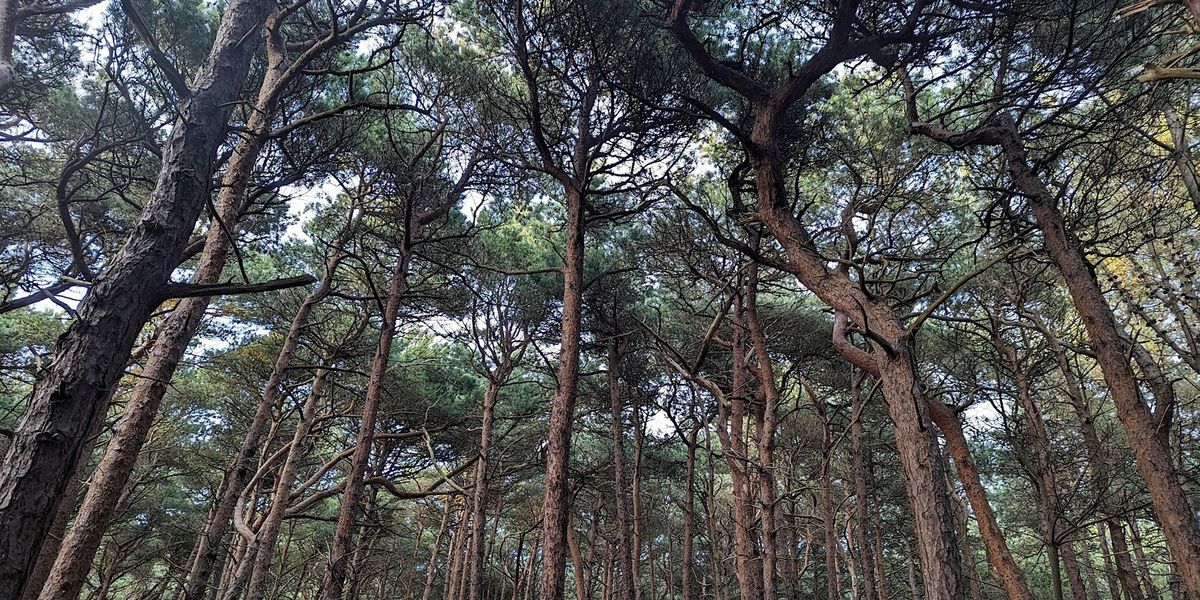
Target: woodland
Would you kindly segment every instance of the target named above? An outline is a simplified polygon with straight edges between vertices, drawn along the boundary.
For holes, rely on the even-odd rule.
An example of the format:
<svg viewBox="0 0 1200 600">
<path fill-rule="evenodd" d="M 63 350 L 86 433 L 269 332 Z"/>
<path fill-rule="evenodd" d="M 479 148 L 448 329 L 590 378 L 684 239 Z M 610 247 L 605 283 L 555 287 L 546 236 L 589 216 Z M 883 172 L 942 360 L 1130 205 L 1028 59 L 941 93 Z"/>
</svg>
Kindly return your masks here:
<svg viewBox="0 0 1200 600">
<path fill-rule="evenodd" d="M 1200 92 L 1200 0 L 0 0 L 0 600 L 1064 600 L 1200 600 L 1200 321 L 1200 175 L 1197 168 Z"/>
</svg>

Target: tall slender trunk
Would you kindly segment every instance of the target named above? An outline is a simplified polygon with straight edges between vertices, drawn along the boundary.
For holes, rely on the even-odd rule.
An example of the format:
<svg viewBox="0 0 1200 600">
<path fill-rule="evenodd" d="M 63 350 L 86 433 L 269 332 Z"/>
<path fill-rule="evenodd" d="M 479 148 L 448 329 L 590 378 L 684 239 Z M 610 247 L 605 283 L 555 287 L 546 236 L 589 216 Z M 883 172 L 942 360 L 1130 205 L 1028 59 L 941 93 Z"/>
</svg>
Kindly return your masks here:
<svg viewBox="0 0 1200 600">
<path fill-rule="evenodd" d="M 758 264 L 750 261 L 747 266 L 745 320 L 756 360 L 755 372 L 759 381 L 762 411 L 759 421 L 759 434 L 757 443 L 759 474 L 759 491 L 761 504 L 762 570 L 761 576 L 763 600 L 775 600 L 777 595 L 778 577 L 777 559 L 778 543 L 778 531 L 775 519 L 778 494 L 775 478 L 774 452 L 776 431 L 778 427 L 780 398 L 765 334 L 758 313 Z"/>
<path fill-rule="evenodd" d="M 316 415 L 316 408 L 326 386 L 330 371 L 320 368 L 314 378 L 289 445 L 287 455 L 276 477 L 276 484 L 271 503 L 262 525 L 249 543 L 257 548 L 253 560 L 246 560 L 238 568 L 247 570 L 249 574 L 246 590 L 245 600 L 261 600 L 266 591 L 266 583 L 283 520 L 289 501 L 300 462 L 305 453 L 306 442 Z M 238 596 L 237 590 L 228 590 L 223 600 L 235 600 Z M 239 578 L 242 582 L 248 579 L 243 576 Z"/>
<path fill-rule="evenodd" d="M 731 386 L 728 412 L 722 404 L 717 407 L 721 423 L 717 429 L 726 463 L 730 473 L 733 490 L 735 564 L 738 583 L 742 598 L 746 600 L 758 600 L 762 593 L 761 571 L 753 568 L 758 555 L 753 530 L 753 504 L 752 491 L 747 470 L 748 460 L 746 437 L 746 417 L 745 412 L 748 390 L 746 379 L 745 349 L 742 339 L 742 315 L 744 311 L 740 300 L 735 300 L 734 316 L 731 321 L 732 361 Z"/>
<path fill-rule="evenodd" d="M 1121 586 L 1130 600 L 1147 600 L 1137 578 L 1130 555 L 1130 551 L 1123 527 L 1116 518 L 1106 521 L 1107 528 L 1112 541 L 1112 551 L 1117 573 Z"/>
<path fill-rule="evenodd" d="M 874 570 L 869 559 L 868 538 L 868 507 L 867 484 L 864 463 L 867 451 L 863 444 L 863 423 L 865 404 L 861 388 L 863 377 L 861 370 L 852 368 L 851 379 L 852 416 L 851 429 L 852 461 L 851 469 L 854 479 L 855 492 L 854 523 L 855 545 L 858 556 L 858 564 L 863 580 L 863 600 L 875 600 L 876 596 Z"/>
<path fill-rule="evenodd" d="M 832 426 L 825 404 L 806 384 L 816 415 L 821 424 L 821 448 L 819 472 L 820 502 L 822 529 L 824 534 L 826 595 L 829 600 L 835 600 L 842 595 L 838 585 L 838 568 L 837 564 L 838 540 L 836 518 L 832 488 L 832 463 L 833 435 Z"/>
<path fill-rule="evenodd" d="M 435 577 L 438 572 L 438 561 L 443 539 L 447 530 L 452 509 L 453 498 L 447 498 L 438 532 L 434 539 L 433 547 L 428 561 L 426 566 L 425 577 L 425 581 L 422 593 L 421 600 L 431 600 L 433 587 L 435 582 Z"/>
<path fill-rule="evenodd" d="M 1033 600 L 1033 596 L 1021 570 L 1013 557 L 988 499 L 987 493 L 958 418 L 947 406 L 938 401 L 930 401 L 931 416 L 945 437 L 947 449 L 952 457 L 966 496 L 974 512 L 987 557 L 1001 585 L 1012 600 Z"/>
<path fill-rule="evenodd" d="M 636 600 L 636 584 L 634 578 L 636 560 L 633 554 L 629 513 L 629 497 L 627 492 L 624 420 L 620 389 L 620 378 L 622 354 L 619 341 L 614 337 L 608 341 L 608 364 L 607 379 L 610 403 L 612 456 L 614 473 L 614 500 L 616 524 L 615 551 L 617 555 L 620 578 L 617 600 Z"/>
<path fill-rule="evenodd" d="M 413 221 L 410 217 L 406 222 L 405 240 L 401 248 L 401 254 L 392 272 L 378 340 L 367 385 L 355 448 L 347 475 L 335 532 L 330 545 L 329 563 L 321 587 L 321 600 L 341 600 L 357 513 L 364 488 L 369 459 L 374 443 L 376 422 L 385 379 L 388 369 L 399 309 L 408 285 L 407 281 L 412 239 L 411 225 Z"/>
<path fill-rule="evenodd" d="M 488 460 L 495 417 L 495 407 L 498 399 L 500 387 L 507 376 L 507 372 L 489 375 L 483 403 L 479 449 L 479 455 L 475 468 L 471 521 L 472 533 L 469 551 L 469 589 L 467 600 L 481 600 L 483 575 L 485 564 L 485 546 L 482 540 L 485 534 L 488 479 Z"/>
<path fill-rule="evenodd" d="M 574 526 L 573 514 L 569 519 L 567 533 L 567 543 L 571 557 L 573 568 L 573 577 L 576 600 L 588 600 L 587 588 L 588 586 L 588 569 L 581 554 L 577 538 L 577 533 Z"/>
<path fill-rule="evenodd" d="M 696 520 L 695 513 L 695 473 L 697 446 L 697 436 L 701 427 L 698 423 L 691 430 L 686 441 L 687 447 L 686 469 L 685 474 L 684 522 L 682 537 L 682 547 L 681 600 L 693 600 L 694 541 Z"/>
<path fill-rule="evenodd" d="M 566 195 L 567 205 L 566 232 L 563 273 L 564 279 L 560 351 L 560 362 L 557 374 L 557 389 L 551 409 L 546 454 L 545 489 L 542 508 L 543 528 L 542 551 L 543 572 L 539 596 L 541 600 L 563 600 L 566 557 L 566 540 L 569 511 L 568 477 L 572 428 L 579 376 L 584 254 L 584 199 L 582 191 L 568 186 Z"/>
<path fill-rule="evenodd" d="M 227 531 L 238 500 L 253 472 L 251 461 L 257 452 L 273 410 L 280 400 L 284 381 L 313 310 L 331 291 L 337 269 L 347 254 L 341 247 L 353 231 L 358 218 L 352 215 L 350 225 L 333 243 L 332 253 L 327 261 L 320 283 L 300 304 L 290 324 L 254 415 L 232 464 L 226 473 L 217 491 L 215 501 L 203 528 L 193 547 L 191 565 L 182 596 L 183 600 L 204 600 L 213 565 L 220 553 L 222 539 Z"/>
<path fill-rule="evenodd" d="M 57 341 L 53 358 L 45 375 L 35 384 L 30 405 L 13 435 L 0 472 L 0 597 L 19 598 L 82 452 L 85 440 L 99 418 L 103 400 L 122 375 L 136 337 L 162 298 L 161 293 L 180 257 L 208 196 L 216 149 L 223 139 L 228 116 L 245 80 L 268 4 L 262 0 L 232 0 L 226 7 L 212 49 L 193 82 L 190 95 L 182 101 L 179 115 L 164 146 L 158 182 L 121 251 L 95 280 L 70 327 Z"/>
</svg>

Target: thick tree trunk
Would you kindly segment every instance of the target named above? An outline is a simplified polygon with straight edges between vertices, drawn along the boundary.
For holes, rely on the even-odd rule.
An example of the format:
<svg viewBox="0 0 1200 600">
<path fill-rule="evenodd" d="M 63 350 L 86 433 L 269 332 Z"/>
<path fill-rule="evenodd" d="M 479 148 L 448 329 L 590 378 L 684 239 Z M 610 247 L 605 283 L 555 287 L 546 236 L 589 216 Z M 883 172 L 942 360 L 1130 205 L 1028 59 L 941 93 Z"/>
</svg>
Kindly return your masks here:
<svg viewBox="0 0 1200 600">
<path fill-rule="evenodd" d="M 695 473 L 697 446 L 697 437 L 701 425 L 696 425 L 691 430 L 686 441 L 687 445 L 687 451 L 685 479 L 684 518 L 682 538 L 681 583 L 681 600 L 693 600 L 694 555 L 694 541 L 696 521 L 695 512 Z"/>
<path fill-rule="evenodd" d="M 800 282 L 826 304 L 860 324 L 868 324 L 874 339 L 875 352 L 868 355 L 861 350 L 849 348 L 846 341 L 837 345 L 855 364 L 880 378 L 882 391 L 895 427 L 896 444 L 904 474 L 908 500 L 913 516 L 924 587 L 928 600 L 960 600 L 965 597 L 965 581 L 945 481 L 941 454 L 929 420 L 926 396 L 917 375 L 911 332 L 905 330 L 890 307 L 866 296 L 847 275 L 829 268 L 787 202 L 781 162 L 778 155 L 775 113 L 762 109 L 756 120 L 752 136 L 757 145 L 751 159 L 759 202 L 759 215 L 786 252 L 788 268 Z"/>
<path fill-rule="evenodd" d="M 340 600 L 343 594 L 356 518 L 365 483 L 368 465 L 375 438 L 375 427 L 385 379 L 387 374 L 400 306 L 408 285 L 407 280 L 411 249 L 411 231 L 407 231 L 399 259 L 392 272 L 381 324 L 381 329 L 368 381 L 356 442 L 344 488 L 335 532 L 330 545 L 329 563 L 321 587 L 320 599 L 325 600 Z M 407 224 L 411 229 L 412 219 Z"/>
<path fill-rule="evenodd" d="M 182 299 L 159 328 L 145 366 L 93 476 L 72 528 L 64 540 L 50 577 L 40 596 L 43 600 L 74 600 L 79 595 L 93 558 L 116 509 L 116 499 L 129 480 L 167 389 L 212 300 L 208 296 Z M 199 284 L 217 283 L 225 266 L 232 241 L 238 229 L 248 183 L 278 101 L 284 70 L 284 51 L 275 12 L 266 19 L 268 68 L 246 127 L 251 132 L 236 145 L 215 204 L 217 212 L 210 229 L 192 282 Z"/>
<path fill-rule="evenodd" d="M 566 557 L 566 539 L 569 511 L 568 477 L 572 428 L 579 376 L 584 254 L 584 199 L 580 190 L 568 186 L 567 195 L 566 239 L 563 268 L 564 282 L 561 329 L 560 360 L 557 376 L 558 387 L 551 408 L 546 455 L 545 489 L 542 510 L 543 523 L 542 558 L 543 568 L 539 598 L 543 600 L 563 600 Z"/>
<path fill-rule="evenodd" d="M 624 417 L 624 412 L 621 400 L 620 388 L 621 350 L 619 341 L 615 337 L 608 342 L 608 368 L 607 379 L 610 403 L 612 455 L 614 474 L 614 500 L 616 524 L 615 551 L 617 555 L 620 579 L 617 600 L 636 600 L 636 585 L 634 577 L 636 561 L 632 551 L 631 527 L 629 513 L 629 496 L 627 492 Z"/>
<path fill-rule="evenodd" d="M 164 148 L 158 183 L 122 249 L 95 281 L 72 324 L 57 343 L 49 370 L 35 385 L 30 406 L 16 430 L 0 471 L 0 597 L 19 597 L 80 456 L 87 435 L 99 417 L 104 397 L 120 378 L 137 335 L 161 299 L 159 294 L 176 265 L 209 194 L 216 147 L 224 138 L 226 120 L 244 82 L 268 6 L 263 0 L 232 0 L 227 6 L 209 57 L 197 75 Z"/>
<path fill-rule="evenodd" d="M 74 515 L 80 498 L 80 492 L 85 490 L 87 467 L 91 456 L 99 439 L 98 431 L 92 431 L 81 454 L 81 459 L 64 496 L 64 502 L 60 505 L 48 535 L 41 548 L 34 568 L 30 575 L 22 596 L 23 600 L 36 600 L 50 575 L 63 541 L 69 522 Z M 102 425 L 104 419 L 99 419 L 97 425 Z M 111 397 L 106 397 L 105 404 L 111 401 Z"/>
</svg>

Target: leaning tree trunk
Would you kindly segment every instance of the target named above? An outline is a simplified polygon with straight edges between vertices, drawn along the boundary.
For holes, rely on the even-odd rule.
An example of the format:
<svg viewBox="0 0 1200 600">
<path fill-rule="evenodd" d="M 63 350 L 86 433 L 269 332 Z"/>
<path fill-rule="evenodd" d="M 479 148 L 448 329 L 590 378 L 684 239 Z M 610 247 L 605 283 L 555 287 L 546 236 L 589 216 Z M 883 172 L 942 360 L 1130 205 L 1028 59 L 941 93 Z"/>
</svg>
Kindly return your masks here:
<svg viewBox="0 0 1200 600">
<path fill-rule="evenodd" d="M 346 253 L 341 247 L 354 229 L 353 216 L 351 224 L 333 244 L 333 253 L 326 262 L 325 271 L 319 284 L 302 302 L 292 320 L 253 418 L 233 463 L 226 473 L 217 491 L 216 499 L 204 527 L 193 548 L 191 566 L 185 586 L 183 600 L 201 600 L 205 597 L 213 565 L 219 555 L 221 541 L 229 525 L 239 498 L 253 472 L 251 459 L 258 452 L 263 433 L 283 390 L 284 380 L 313 310 L 332 290 L 334 276 Z"/>
<path fill-rule="evenodd" d="M 304 454 L 305 442 L 311 430 L 316 413 L 316 407 L 324 392 L 330 372 L 326 369 L 319 369 L 312 382 L 309 394 L 303 406 L 285 459 L 276 478 L 276 486 L 269 510 L 250 544 L 255 546 L 257 552 L 247 553 L 247 558 L 238 568 L 249 572 L 249 576 L 239 572 L 235 582 L 247 581 L 245 600 L 260 600 L 266 592 L 266 583 L 281 527 L 301 459 Z M 238 597 L 237 593 L 230 594 L 227 590 L 225 598 L 232 600 Z"/>
<path fill-rule="evenodd" d="M 232 0 L 226 7 L 210 54 L 194 81 L 190 95 L 181 101 L 180 114 L 164 147 L 158 183 L 120 253 L 95 280 L 73 323 L 57 342 L 53 358 L 45 375 L 35 385 L 30 405 L 17 428 L 0 471 L 0 597 L 18 598 L 83 449 L 84 440 L 98 418 L 104 396 L 119 381 L 138 333 L 162 298 L 161 293 L 180 257 L 209 194 L 216 147 L 224 139 L 225 123 L 243 85 L 269 3 L 262 0 Z"/>
<path fill-rule="evenodd" d="M 96 551 L 116 509 L 115 500 L 128 481 L 171 380 L 211 301 L 209 296 L 182 299 L 162 324 L 122 416 L 89 485 L 88 492 L 77 514 L 74 525 L 65 539 L 49 579 L 40 597 L 44 600 L 73 600 L 78 597 Z M 236 147 L 222 182 L 216 205 L 217 212 L 209 229 L 193 282 L 199 284 L 218 283 L 240 220 L 246 189 L 278 100 L 282 76 L 285 71 L 283 41 L 278 31 L 278 12 L 267 19 L 267 69 L 247 125 L 250 135 L 243 137 Z"/>
<path fill-rule="evenodd" d="M 1093 267 L 1086 257 L 1080 242 L 1068 229 L 1055 197 L 1029 165 L 1023 143 L 1011 119 L 1004 119 L 1003 130 L 998 141 L 1005 155 L 1010 176 L 1015 186 L 1026 195 L 1037 225 L 1043 234 L 1045 252 L 1060 272 L 1095 350 L 1096 358 L 1110 391 L 1118 418 L 1122 424 L 1149 494 L 1172 557 L 1190 594 L 1200 597 L 1200 527 L 1171 459 L 1167 439 L 1174 400 L 1170 382 L 1151 364 L 1139 363 L 1154 393 L 1157 406 L 1153 412 L 1144 403 L 1130 359 L 1137 359 L 1140 349 L 1119 324 L 1100 287 Z"/>
<path fill-rule="evenodd" d="M 407 278 L 411 250 L 409 237 L 401 249 L 402 253 L 392 273 L 378 341 L 368 381 L 355 449 L 352 455 L 350 468 L 346 480 L 335 532 L 330 545 L 329 563 L 321 587 L 321 600 L 340 600 L 343 592 L 358 505 L 364 489 L 366 472 L 374 440 L 377 416 L 389 363 L 396 323 L 402 298 L 407 289 Z"/>
<path fill-rule="evenodd" d="M 1023 574 L 1012 555 L 987 496 L 987 492 L 958 418 L 948 406 L 932 399 L 929 403 L 931 416 L 945 437 L 947 448 L 952 458 L 969 503 L 975 515 L 988 560 L 994 570 L 997 578 L 1011 600 L 1034 600 Z"/>
<path fill-rule="evenodd" d="M 838 349 L 859 366 L 881 379 L 881 388 L 893 422 L 897 448 L 905 479 L 907 498 L 912 512 L 926 596 L 929 600 L 957 600 L 964 597 L 966 585 L 944 474 L 944 465 L 928 412 L 926 395 L 916 373 L 915 350 L 911 332 L 905 329 L 889 306 L 866 296 L 847 275 L 829 268 L 788 203 L 774 119 L 779 115 L 765 108 L 759 115 L 752 134 L 758 146 L 751 159 L 759 201 L 759 215 L 786 252 L 788 270 L 823 302 L 871 331 L 876 336 L 874 353 L 868 354 L 845 343 L 837 344 Z"/>
</svg>

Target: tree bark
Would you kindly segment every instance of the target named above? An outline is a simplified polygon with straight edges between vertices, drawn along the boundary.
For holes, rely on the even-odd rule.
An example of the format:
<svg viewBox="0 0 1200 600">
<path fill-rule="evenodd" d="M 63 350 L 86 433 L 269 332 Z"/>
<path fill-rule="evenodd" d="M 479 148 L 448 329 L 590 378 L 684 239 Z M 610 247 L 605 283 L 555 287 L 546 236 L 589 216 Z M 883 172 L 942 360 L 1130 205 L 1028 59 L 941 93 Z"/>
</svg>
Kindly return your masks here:
<svg viewBox="0 0 1200 600">
<path fill-rule="evenodd" d="M 120 378 L 138 333 L 160 301 L 159 293 L 176 266 L 209 193 L 216 148 L 223 139 L 228 116 L 244 82 L 268 6 L 263 0 L 232 0 L 225 9 L 213 48 L 197 75 L 166 143 L 157 185 L 123 247 L 107 269 L 96 278 L 73 323 L 57 342 L 49 370 L 35 385 L 29 409 L 18 426 L 0 470 L 0 597 L 19 597 L 83 449 L 85 439 L 99 417 L 104 397 Z"/>
<path fill-rule="evenodd" d="M 568 480 L 572 428 L 579 376 L 582 311 L 584 242 L 584 199 L 581 190 L 567 185 L 566 195 L 567 203 L 566 236 L 563 273 L 564 279 L 560 352 L 560 362 L 557 374 L 557 389 L 551 409 L 546 454 L 545 489 L 542 510 L 543 526 L 542 553 L 543 568 L 539 600 L 562 600 L 563 596 L 566 558 L 566 539 L 569 513 Z"/>
<path fill-rule="evenodd" d="M 221 542 L 227 530 L 237 502 L 253 472 L 251 461 L 257 452 L 264 432 L 283 389 L 283 383 L 313 310 L 332 290 L 335 273 L 347 254 L 342 248 L 358 220 L 352 215 L 350 225 L 333 243 L 333 252 L 328 260 L 320 283 L 301 303 L 291 322 L 253 418 L 232 465 L 227 471 L 216 493 L 216 500 L 192 551 L 192 561 L 183 594 L 183 600 L 203 600 L 207 590 L 213 564 L 219 555 Z"/>
<path fill-rule="evenodd" d="M 469 590 L 467 600 L 481 600 L 482 586 L 485 563 L 485 546 L 482 540 L 485 534 L 486 516 L 485 505 L 487 497 L 488 477 L 488 460 L 495 417 L 495 409 L 501 387 L 511 370 L 511 363 L 506 361 L 495 373 L 489 373 L 487 386 L 484 395 L 478 460 L 475 466 L 471 521 L 472 533 L 469 552 Z"/>
<path fill-rule="evenodd" d="M 291 440 L 286 458 L 276 477 L 276 486 L 270 506 L 261 526 L 250 543 L 256 547 L 253 560 L 245 560 L 239 569 L 246 568 L 249 574 L 245 600 L 261 600 L 266 591 L 266 584 L 280 530 L 296 477 L 300 462 L 305 453 L 305 444 L 315 419 L 317 405 L 325 389 L 330 372 L 326 369 L 320 369 L 314 378 Z M 224 600 L 234 600 L 238 597 L 237 590 L 232 589 L 226 593 Z M 242 582 L 248 579 L 243 576 L 238 578 Z"/>
<path fill-rule="evenodd" d="M 854 477 L 855 495 L 854 519 L 855 523 L 855 545 L 858 556 L 858 564 L 863 580 L 863 600 L 875 600 L 876 595 L 874 570 L 871 565 L 870 554 L 868 547 L 868 506 L 867 485 L 864 461 L 867 452 L 863 444 L 863 420 L 866 400 L 862 396 L 861 388 L 863 377 L 862 371 L 852 367 L 851 380 L 851 393 L 853 418 L 851 424 L 852 463 L 851 468 Z"/>
<path fill-rule="evenodd" d="M 331 542 L 328 566 L 321 587 L 320 597 L 324 600 L 340 600 L 343 593 L 356 518 L 365 483 L 365 478 L 375 437 L 375 427 L 385 379 L 387 374 L 398 315 L 402 299 L 408 288 L 408 272 L 411 255 L 411 228 L 413 221 L 409 218 L 400 256 L 392 272 L 378 340 L 369 377 L 354 450 L 343 493 L 335 532 Z"/>
<path fill-rule="evenodd" d="M 607 379 L 610 403 L 612 456 L 614 473 L 614 500 L 616 524 L 616 532 L 614 548 L 618 559 L 618 567 L 620 578 L 617 600 L 636 600 L 636 584 L 634 578 L 636 560 L 632 551 L 631 527 L 629 513 L 629 497 L 627 489 L 624 421 L 620 390 L 621 354 L 620 342 L 614 337 L 608 341 L 608 366 Z"/>
</svg>

